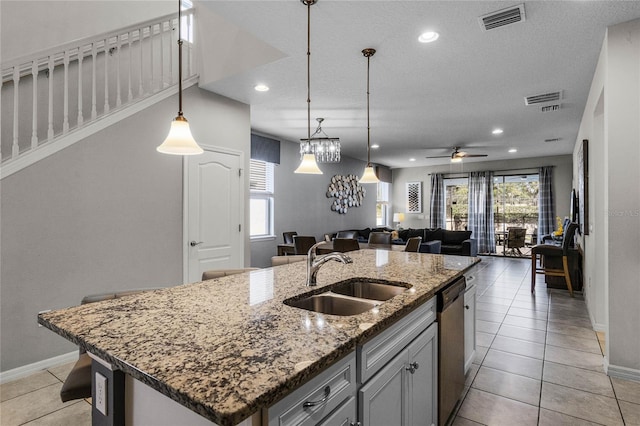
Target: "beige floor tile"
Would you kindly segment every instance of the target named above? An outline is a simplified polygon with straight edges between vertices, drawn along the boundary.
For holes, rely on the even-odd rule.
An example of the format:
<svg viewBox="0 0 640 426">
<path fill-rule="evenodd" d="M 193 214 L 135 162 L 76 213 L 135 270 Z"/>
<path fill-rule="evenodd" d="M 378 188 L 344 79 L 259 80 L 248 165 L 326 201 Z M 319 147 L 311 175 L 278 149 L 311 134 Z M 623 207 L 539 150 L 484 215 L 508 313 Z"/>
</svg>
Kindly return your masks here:
<svg viewBox="0 0 640 426">
<path fill-rule="evenodd" d="M 590 328 L 592 327 L 590 319 L 572 316 L 559 315 L 558 314 L 549 317 L 548 321 L 550 322 L 566 325 L 586 328 Z"/>
<path fill-rule="evenodd" d="M 86 403 L 83 399 L 83 401 L 77 401 L 72 405 L 61 409 L 55 412 L 39 418 L 33 421 L 26 423 L 24 426 L 92 426 L 91 405 Z"/>
<path fill-rule="evenodd" d="M 473 383 L 472 388 L 481 390 L 536 406 L 539 404 L 541 382 L 538 380 L 482 366 L 479 370 Z"/>
<path fill-rule="evenodd" d="M 497 334 L 503 336 L 510 337 L 522 340 L 526 340 L 532 342 L 544 344 L 546 339 L 546 333 L 545 331 L 526 328 L 509 325 L 503 323 L 499 330 Z"/>
<path fill-rule="evenodd" d="M 533 310 L 518 308 L 513 307 L 509 309 L 508 314 L 511 315 L 540 320 L 547 320 L 547 312 L 541 312 Z"/>
<path fill-rule="evenodd" d="M 568 325 L 551 321 L 548 323 L 548 327 L 547 331 L 555 333 L 563 334 L 586 339 L 590 339 L 597 338 L 597 333 L 590 328 L 584 327 L 580 327 Z"/>
<path fill-rule="evenodd" d="M 476 305 L 476 309 L 479 311 L 484 311 L 495 312 L 505 314 L 509 310 L 509 306 L 501 305 L 500 304 L 486 303 L 478 302 Z"/>
<path fill-rule="evenodd" d="M 487 296 L 483 296 L 479 298 L 478 298 L 477 302 L 485 303 L 489 303 L 507 306 L 510 306 L 512 302 L 512 299 L 508 298 L 502 298 Z"/>
<path fill-rule="evenodd" d="M 548 361 L 557 363 L 600 372 L 603 372 L 603 358 L 601 355 L 554 346 L 547 345 L 545 351 L 545 360 Z"/>
<path fill-rule="evenodd" d="M 548 332 L 547 335 L 547 345 L 556 346 L 602 355 L 599 344 L 594 334 L 590 339 L 586 339 L 558 333 Z"/>
<path fill-rule="evenodd" d="M 546 361 L 543 368 L 543 381 L 602 395 L 613 398 L 615 398 L 610 379 L 604 372 L 599 372 L 588 370 L 578 368 Z"/>
<path fill-rule="evenodd" d="M 535 299 L 527 301 L 519 300 L 514 300 L 510 307 L 519 308 L 533 310 L 546 313 L 549 307 L 547 303 L 539 302 Z"/>
<path fill-rule="evenodd" d="M 481 426 L 484 424 L 472 421 L 459 416 L 457 416 L 452 423 L 451 426 Z"/>
<path fill-rule="evenodd" d="M 503 324 L 532 329 L 545 331 L 547 328 L 547 322 L 548 321 L 522 317 L 520 316 L 507 315 L 503 320 Z"/>
<path fill-rule="evenodd" d="M 493 349 L 490 349 L 487 354 L 482 365 L 488 367 L 540 380 L 542 376 L 542 360 L 532 358 L 520 355 L 505 352 Z"/>
<path fill-rule="evenodd" d="M 5 383 L 0 386 L 0 403 L 11 399 L 31 392 L 60 382 L 57 378 L 45 370 L 33 374 L 28 377 Z"/>
<path fill-rule="evenodd" d="M 500 327 L 500 323 L 491 322 L 487 321 L 480 320 L 476 320 L 476 331 L 478 331 L 491 334 L 496 334 L 498 331 Z"/>
<path fill-rule="evenodd" d="M 64 364 L 51 368 L 48 369 L 49 372 L 55 376 L 60 380 L 64 382 L 72 369 L 76 362 L 77 361 L 75 361 L 68 363 Z"/>
<path fill-rule="evenodd" d="M 572 325 L 576 325 L 580 326 L 585 322 L 590 324 L 590 320 L 587 313 L 581 314 L 578 312 L 573 312 L 575 311 L 553 309 L 553 301 L 550 306 L 549 313 L 549 320 L 561 320 L 568 321 Z"/>
<path fill-rule="evenodd" d="M 617 378 L 611 378 L 617 399 L 625 401 L 630 402 L 637 404 L 640 404 L 640 382 L 631 381 Z"/>
<path fill-rule="evenodd" d="M 474 359 L 473 363 L 476 364 L 481 364 L 483 361 L 489 349 L 488 347 L 485 347 L 477 345 Z"/>
<path fill-rule="evenodd" d="M 539 417 L 539 426 L 588 426 L 592 425 L 596 426 L 600 424 L 596 423 L 590 422 L 589 421 L 553 411 L 542 408 L 541 407 Z"/>
<path fill-rule="evenodd" d="M 492 312 L 486 311 L 476 311 L 476 319 L 493 322 L 501 323 L 505 317 L 505 314 L 501 313 Z"/>
<path fill-rule="evenodd" d="M 583 419 L 609 425 L 622 425 L 623 423 L 617 403 L 615 399 L 545 382 L 542 383 L 542 394 L 540 407 L 559 412 Z"/>
<path fill-rule="evenodd" d="M 72 401 L 65 403 L 61 403 L 59 393 L 61 383 L 57 383 L 1 403 L 0 404 L 0 411 L 2 414 L 2 425 L 19 425 L 34 420 L 75 403 L 78 401 Z"/>
<path fill-rule="evenodd" d="M 620 408 L 626 425 L 640 425 L 640 405 L 624 401 L 619 401 Z"/>
<path fill-rule="evenodd" d="M 490 347 L 495 337 L 495 334 L 491 334 L 482 332 L 477 330 L 476 335 L 476 344 L 482 346 L 486 347 Z"/>
<path fill-rule="evenodd" d="M 496 349 L 502 351 L 521 355 L 539 359 L 542 360 L 544 356 L 544 352 L 545 348 L 544 344 L 498 335 L 497 334 L 491 346 L 492 349 Z"/>
<path fill-rule="evenodd" d="M 472 388 L 469 391 L 459 410 L 458 415 L 476 422 L 487 425 L 513 425 L 524 426 L 537 424 L 538 408 L 534 406 L 510 399 Z"/>
</svg>

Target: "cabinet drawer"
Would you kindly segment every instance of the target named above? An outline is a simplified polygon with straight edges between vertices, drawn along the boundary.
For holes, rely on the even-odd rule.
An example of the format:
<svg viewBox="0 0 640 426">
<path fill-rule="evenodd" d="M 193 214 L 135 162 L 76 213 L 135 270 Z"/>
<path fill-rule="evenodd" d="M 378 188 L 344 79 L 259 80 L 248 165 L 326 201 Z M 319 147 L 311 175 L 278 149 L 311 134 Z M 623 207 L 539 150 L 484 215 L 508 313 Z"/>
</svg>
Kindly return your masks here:
<svg viewBox="0 0 640 426">
<path fill-rule="evenodd" d="M 356 397 L 352 396 L 331 414 L 321 422 L 317 426 L 351 426 L 356 424 L 357 410 Z"/>
<path fill-rule="evenodd" d="M 434 322 L 436 318 L 435 305 L 435 297 L 434 297 L 372 339 L 357 348 L 358 362 L 358 383 L 364 383 L 369 379 L 407 345 Z"/>
<path fill-rule="evenodd" d="M 320 374 L 268 409 L 268 426 L 303 425 L 316 425 L 347 399 L 355 394 L 356 387 L 355 368 L 356 364 L 354 352 L 347 356 Z"/>
</svg>

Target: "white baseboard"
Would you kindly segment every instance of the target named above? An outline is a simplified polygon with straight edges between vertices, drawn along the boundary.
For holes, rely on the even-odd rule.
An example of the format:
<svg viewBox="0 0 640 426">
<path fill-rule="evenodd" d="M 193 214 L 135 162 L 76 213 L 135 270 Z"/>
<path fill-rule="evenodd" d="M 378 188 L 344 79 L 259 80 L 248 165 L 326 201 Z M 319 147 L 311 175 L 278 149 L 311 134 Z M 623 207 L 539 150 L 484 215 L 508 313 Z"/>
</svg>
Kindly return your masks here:
<svg viewBox="0 0 640 426">
<path fill-rule="evenodd" d="M 78 352 L 76 349 L 75 351 L 40 361 L 13 369 L 2 372 L 0 372 L 0 384 L 1 384 L 22 378 L 43 370 L 59 365 L 76 361 L 78 358 Z"/>
<path fill-rule="evenodd" d="M 611 377 L 640 382 L 640 370 L 608 364 L 608 359 L 605 358 L 605 370 L 607 374 Z"/>
</svg>

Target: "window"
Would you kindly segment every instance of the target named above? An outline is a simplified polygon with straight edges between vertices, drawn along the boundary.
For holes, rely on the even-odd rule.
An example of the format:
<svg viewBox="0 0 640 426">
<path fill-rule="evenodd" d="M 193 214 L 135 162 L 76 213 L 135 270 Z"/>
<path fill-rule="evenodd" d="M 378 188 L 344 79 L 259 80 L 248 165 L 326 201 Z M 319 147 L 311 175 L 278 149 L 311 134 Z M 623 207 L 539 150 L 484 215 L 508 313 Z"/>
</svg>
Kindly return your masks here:
<svg viewBox="0 0 640 426">
<path fill-rule="evenodd" d="M 250 160 L 250 235 L 251 239 L 267 238 L 274 237 L 274 164 L 267 162 L 256 160 Z"/>
<path fill-rule="evenodd" d="M 389 219 L 390 197 L 390 187 L 391 185 L 387 182 L 379 182 L 377 185 L 377 192 L 376 215 L 376 226 L 389 226 L 390 218 Z"/>
<path fill-rule="evenodd" d="M 445 192 L 446 230 L 466 230 L 468 223 L 468 193 L 469 191 L 467 178 L 444 178 Z"/>
</svg>

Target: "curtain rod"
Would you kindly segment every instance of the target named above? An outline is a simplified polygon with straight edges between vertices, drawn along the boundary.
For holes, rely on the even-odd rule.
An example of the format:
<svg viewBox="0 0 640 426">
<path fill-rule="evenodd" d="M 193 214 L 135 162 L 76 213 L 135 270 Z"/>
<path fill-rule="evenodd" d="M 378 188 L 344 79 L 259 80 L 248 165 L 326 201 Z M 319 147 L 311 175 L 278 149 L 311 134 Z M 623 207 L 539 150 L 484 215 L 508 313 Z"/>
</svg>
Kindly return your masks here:
<svg viewBox="0 0 640 426">
<path fill-rule="evenodd" d="M 527 173 L 528 170 L 534 170 L 537 172 L 539 168 L 544 167 L 556 167 L 554 166 L 540 166 L 538 167 L 534 167 L 518 169 L 514 169 L 494 170 L 484 170 L 486 171 L 490 171 L 495 173 L 498 172 L 518 172 L 518 174 L 523 173 Z M 457 175 L 465 175 L 471 172 L 455 172 L 453 173 L 441 173 L 446 176 Z M 434 173 L 428 173 L 429 176 L 433 174 Z"/>
</svg>

